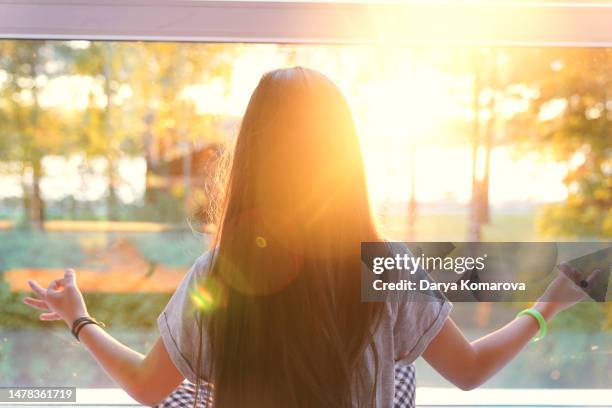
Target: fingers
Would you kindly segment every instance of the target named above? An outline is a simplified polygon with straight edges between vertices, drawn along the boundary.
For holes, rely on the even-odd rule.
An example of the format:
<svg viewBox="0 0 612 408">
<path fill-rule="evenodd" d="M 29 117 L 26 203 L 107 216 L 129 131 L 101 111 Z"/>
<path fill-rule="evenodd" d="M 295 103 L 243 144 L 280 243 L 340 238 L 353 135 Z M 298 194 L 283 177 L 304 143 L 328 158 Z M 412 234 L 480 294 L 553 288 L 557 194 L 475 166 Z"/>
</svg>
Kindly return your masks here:
<svg viewBox="0 0 612 408">
<path fill-rule="evenodd" d="M 24 303 L 35 308 L 42 310 L 49 310 L 48 306 L 46 302 L 42 300 L 30 297 L 27 297 L 23 299 L 23 303 Z"/>
<path fill-rule="evenodd" d="M 71 285 L 76 285 L 76 272 L 72 269 L 66 269 L 64 275 L 63 281 L 64 285 L 68 286 Z"/>
<path fill-rule="evenodd" d="M 601 270 L 597 269 L 593 270 L 585 279 L 582 275 L 577 269 L 566 263 L 561 263 L 558 267 L 563 274 L 569 278 L 583 290 L 586 290 L 592 287 L 594 283 L 602 272 Z"/>
<path fill-rule="evenodd" d="M 586 283 L 587 281 L 588 287 L 591 287 L 594 282 L 595 282 L 602 272 L 600 269 L 596 269 L 585 279 Z"/>
<path fill-rule="evenodd" d="M 29 279 L 28 283 L 31 288 L 37 296 L 41 299 L 45 299 L 46 297 L 47 291 L 43 288 L 36 282 Z"/>
<path fill-rule="evenodd" d="M 567 263 L 561 263 L 558 267 L 561 272 L 575 283 L 578 284 L 581 280 L 581 276 L 579 272 L 573 267 Z"/>
<path fill-rule="evenodd" d="M 36 295 L 41 299 L 45 299 L 48 294 L 55 294 L 64 287 L 68 286 L 72 286 L 76 285 L 76 275 L 74 269 L 68 269 L 65 271 L 64 278 L 52 280 L 47 290 L 39 285 L 36 281 L 30 280 L 27 282 Z"/>
<path fill-rule="evenodd" d="M 45 321 L 52 321 L 61 320 L 61 318 L 58 313 L 54 312 L 51 312 L 47 313 L 42 313 L 39 317 L 40 320 Z"/>
<path fill-rule="evenodd" d="M 560 270 L 560 275 L 571 281 L 574 285 L 578 286 L 580 281 L 576 279 L 575 269 L 570 265 L 566 263 L 562 263 L 558 265 L 559 272 Z"/>
<path fill-rule="evenodd" d="M 56 279 L 51 282 L 47 290 L 47 296 L 48 298 L 53 296 L 60 295 L 64 287 L 62 283 L 63 279 Z"/>
<path fill-rule="evenodd" d="M 58 291 L 65 287 L 72 286 L 76 286 L 76 275 L 74 269 L 66 269 L 63 278 L 54 280 L 51 283 L 49 287 L 49 291 L 54 292 Z"/>
<path fill-rule="evenodd" d="M 63 286 L 63 279 L 55 279 L 49 284 L 48 291 L 56 291 L 60 290 Z"/>
<path fill-rule="evenodd" d="M 54 290 L 58 290 L 65 287 L 72 286 L 76 286 L 76 275 L 74 269 L 66 269 L 63 278 L 59 279 L 53 281 L 50 289 Z"/>
</svg>

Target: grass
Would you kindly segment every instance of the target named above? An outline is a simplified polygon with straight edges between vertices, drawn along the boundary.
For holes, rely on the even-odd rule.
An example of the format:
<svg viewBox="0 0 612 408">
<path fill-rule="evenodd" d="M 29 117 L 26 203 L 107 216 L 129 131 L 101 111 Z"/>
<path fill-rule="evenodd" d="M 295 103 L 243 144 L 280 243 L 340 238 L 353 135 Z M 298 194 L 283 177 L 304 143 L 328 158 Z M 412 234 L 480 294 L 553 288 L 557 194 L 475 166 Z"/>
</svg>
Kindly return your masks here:
<svg viewBox="0 0 612 408">
<path fill-rule="evenodd" d="M 468 216 L 467 212 L 438 213 L 426 212 L 418 214 L 414 234 L 416 241 L 466 241 L 468 236 Z M 490 222 L 483 226 L 482 233 L 483 241 L 513 241 L 520 242 L 537 240 L 539 237 L 535 228 L 535 220 L 536 216 L 534 212 L 514 213 L 494 212 L 491 216 Z M 408 226 L 405 217 L 382 215 L 380 219 L 379 225 L 386 234 L 394 239 L 401 240 L 408 236 Z"/>
<path fill-rule="evenodd" d="M 79 267 L 94 254 L 108 251 L 112 252 L 115 244 L 121 240 L 127 240 L 137 248 L 141 256 L 148 262 L 177 267 L 188 267 L 202 252 L 206 246 L 207 238 L 187 230 L 152 232 L 85 232 L 39 231 L 20 229 L 0 230 L 0 272 L 20 268 L 48 268 Z"/>
<path fill-rule="evenodd" d="M 63 323 L 41 324 L 35 313 L 20 302 L 25 293 L 11 292 L 0 277 L 0 376 L 2 384 L 59 385 L 86 387 L 106 387 L 114 385 L 80 346 L 72 340 Z M 612 337 L 603 322 L 606 317 L 604 305 L 586 303 L 560 315 L 551 326 L 551 334 L 542 342 L 528 346 L 526 352 L 487 385 L 503 387 L 612 387 L 608 351 L 612 349 Z M 11 229 L 0 231 L 0 271 L 22 267 L 41 268 L 83 265 L 91 249 L 112 251 L 118 237 L 127 238 L 149 262 L 187 268 L 204 248 L 206 242 L 188 231 L 174 231 L 141 233 L 79 232 L 37 232 Z M 104 293 L 84 293 L 90 313 L 109 325 L 109 331 L 127 344 L 142 352 L 148 349 L 157 336 L 156 320 L 171 294 L 134 293 L 130 294 Z M 418 241 L 466 241 L 468 226 L 467 213 L 423 213 L 419 214 L 415 232 Z M 535 213 L 498 213 L 492 213 L 491 222 L 483 228 L 483 239 L 490 241 L 531 241 L 539 238 L 534 226 Z M 479 328 L 474 323 L 476 304 L 457 304 L 453 316 L 471 339 L 506 323 L 517 311 L 509 305 L 495 303 L 491 321 L 486 328 Z M 406 220 L 399 217 L 383 218 L 384 228 L 393 239 L 404 240 L 407 232 Z M 426 365 L 419 362 L 419 385 L 440 386 L 444 381 Z M 612 315 L 609 306 L 607 316 Z"/>
</svg>

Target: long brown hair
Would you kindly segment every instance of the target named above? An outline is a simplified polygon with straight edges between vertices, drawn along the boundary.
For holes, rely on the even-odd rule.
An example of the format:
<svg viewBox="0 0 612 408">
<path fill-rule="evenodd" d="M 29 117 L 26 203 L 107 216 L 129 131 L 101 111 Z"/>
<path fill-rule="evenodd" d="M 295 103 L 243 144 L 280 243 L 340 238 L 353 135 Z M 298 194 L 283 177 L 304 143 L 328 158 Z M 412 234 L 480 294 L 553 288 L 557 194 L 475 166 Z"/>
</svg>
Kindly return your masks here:
<svg viewBox="0 0 612 408">
<path fill-rule="evenodd" d="M 373 374 L 365 369 L 365 353 L 372 352 L 377 365 L 377 354 L 373 338 L 382 308 L 381 304 L 360 302 L 360 242 L 379 240 L 371 215 L 361 152 L 350 109 L 339 89 L 324 75 L 313 70 L 297 67 L 272 71 L 262 77 L 250 100 L 233 150 L 209 273 L 204 284 L 214 298 L 214 307 L 201 312 L 202 324 L 200 346 L 207 341 L 210 348 L 207 374 L 202 368 L 201 355 L 197 363 L 198 379 L 205 377 L 214 384 L 215 407 L 348 407 L 354 405 L 371 406 L 376 393 L 377 367 Z"/>
</svg>

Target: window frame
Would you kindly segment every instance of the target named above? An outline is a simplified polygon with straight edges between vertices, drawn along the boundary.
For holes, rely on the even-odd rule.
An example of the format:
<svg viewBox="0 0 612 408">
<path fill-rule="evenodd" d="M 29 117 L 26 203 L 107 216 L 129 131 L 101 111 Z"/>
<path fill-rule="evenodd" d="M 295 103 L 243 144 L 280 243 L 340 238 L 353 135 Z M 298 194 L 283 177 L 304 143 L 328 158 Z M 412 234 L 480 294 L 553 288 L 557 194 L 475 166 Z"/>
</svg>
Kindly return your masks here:
<svg viewBox="0 0 612 408">
<path fill-rule="evenodd" d="M 0 38 L 103 40 L 185 41 L 204 42 L 217 42 L 339 44 L 369 44 L 373 43 L 463 45 L 555 46 L 598 47 L 612 46 L 612 4 L 520 1 L 453 0 L 437 1 L 380 1 L 372 0 L 349 2 L 345 0 L 336 3 L 320 1 L 286 1 L 132 0 L 128 2 L 117 0 L 0 0 Z"/>
<path fill-rule="evenodd" d="M 118 0 L 0 0 L 0 39 L 179 41 L 228 43 L 365 44 L 390 43 L 394 45 L 480 45 L 558 47 L 612 47 L 612 4 L 590 3 L 568 3 L 465 1 L 418 1 L 392 2 L 362 1 L 358 2 L 290 1 L 253 1 L 133 0 L 128 3 Z M 595 403 L 591 406 L 605 406 L 604 401 L 612 401 L 612 390 L 522 390 L 486 389 L 465 393 L 456 390 L 420 389 L 418 403 L 429 406 L 454 405 L 507 405 L 509 395 L 516 406 L 532 406 L 536 399 L 540 405 L 582 405 L 585 397 Z M 82 394 L 83 402 L 129 404 L 134 403 L 124 392 L 116 390 L 90 390 Z"/>
</svg>

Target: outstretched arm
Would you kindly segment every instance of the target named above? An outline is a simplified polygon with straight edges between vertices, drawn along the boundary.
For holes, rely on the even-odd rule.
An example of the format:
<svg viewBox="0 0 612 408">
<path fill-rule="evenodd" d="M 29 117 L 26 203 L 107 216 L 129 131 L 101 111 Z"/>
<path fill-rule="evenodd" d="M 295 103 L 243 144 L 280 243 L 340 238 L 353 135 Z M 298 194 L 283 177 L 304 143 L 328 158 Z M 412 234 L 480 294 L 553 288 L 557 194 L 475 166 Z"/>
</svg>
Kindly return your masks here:
<svg viewBox="0 0 612 408">
<path fill-rule="evenodd" d="M 95 325 L 86 325 L 79 334 L 80 339 L 100 365 L 117 384 L 127 392 L 130 396 L 143 405 L 155 405 L 165 398 L 180 384 L 184 377 L 176 368 L 169 356 L 161 339 L 157 339 L 154 345 L 146 356 L 136 352 L 116 340 L 101 328 Z"/>
<path fill-rule="evenodd" d="M 164 399 L 182 381 L 183 377 L 172 362 L 160 337 L 146 356 L 139 353 L 120 343 L 102 329 L 96 325 L 90 324 L 83 327 L 78 335 L 80 340 L 110 377 L 139 403 L 147 405 L 154 405 Z M 80 317 L 89 316 L 81 294 L 76 284 L 76 278 L 73 270 L 67 270 L 63 278 L 53 281 L 47 290 L 43 288 L 33 281 L 29 282 L 37 298 L 28 297 L 24 299 L 24 303 L 44 311 L 40 316 L 41 320 L 49 321 L 54 320 L 63 320 L 70 328 L 75 320 Z"/>
<path fill-rule="evenodd" d="M 448 319 L 438 334 L 429 345 L 422 357 L 445 378 L 455 385 L 463 390 L 471 390 L 482 384 L 490 378 L 513 359 L 539 330 L 538 322 L 530 316 L 523 316 L 515 319 L 502 328 L 488 335 L 470 343 L 452 320 Z M 533 306 L 549 321 L 551 312 L 544 303 Z"/>
<path fill-rule="evenodd" d="M 538 322 L 531 316 L 526 315 L 516 318 L 505 326 L 492 333 L 473 342 L 469 342 L 453 321 L 448 319 L 438 334 L 430 343 L 423 356 L 428 363 L 445 378 L 463 390 L 469 390 L 480 386 L 510 362 L 524 347 L 539 330 Z M 541 300 L 533 306 L 548 321 L 558 313 L 583 299 L 587 294 L 576 284 L 580 279 L 576 271 L 568 265 L 561 265 L 559 274 L 547 289 Z M 599 272 L 595 271 L 586 280 L 588 285 L 592 284 Z"/>
</svg>

